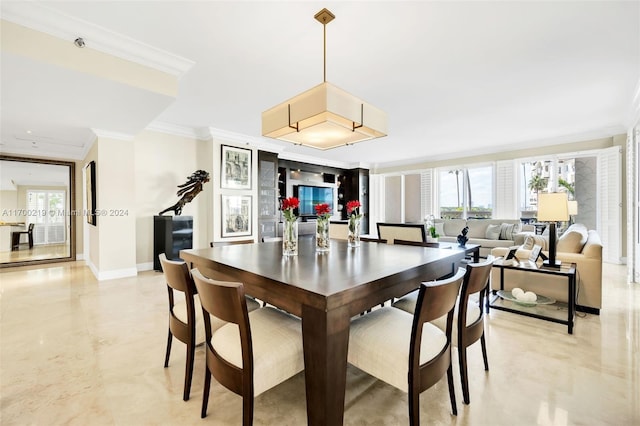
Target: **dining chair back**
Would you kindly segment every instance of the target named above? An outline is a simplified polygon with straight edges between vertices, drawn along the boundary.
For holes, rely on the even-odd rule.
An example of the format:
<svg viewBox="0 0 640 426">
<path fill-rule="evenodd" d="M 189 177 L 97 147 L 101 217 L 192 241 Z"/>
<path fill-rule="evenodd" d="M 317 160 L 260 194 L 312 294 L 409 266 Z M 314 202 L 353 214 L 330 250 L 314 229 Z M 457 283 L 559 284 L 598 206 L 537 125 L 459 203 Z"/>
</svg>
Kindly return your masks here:
<svg viewBox="0 0 640 426">
<path fill-rule="evenodd" d="M 243 283 L 218 281 L 203 276 L 196 268 L 192 273 L 201 300 L 206 338 L 206 363 L 201 418 L 206 417 L 212 375 L 222 386 L 243 397 L 243 425 L 247 426 L 253 423 L 254 398 L 267 390 L 297 374 L 304 369 L 304 361 L 300 320 L 282 311 L 267 306 L 249 313 Z M 217 330 L 213 330 L 210 320 L 215 317 L 226 324 Z"/>
<path fill-rule="evenodd" d="M 418 242 L 426 241 L 426 232 L 424 224 L 418 223 L 386 223 L 378 222 L 376 225 L 379 238 L 387 240 L 389 244 L 394 244 L 394 240 L 398 239 L 412 241 L 420 241 Z"/>
<path fill-rule="evenodd" d="M 392 307 L 385 307 L 377 309 L 366 315 L 358 317 L 351 322 L 348 355 L 348 361 L 358 368 L 388 383 L 409 394 L 409 419 L 411 425 L 419 425 L 419 394 L 437 383 L 446 372 L 448 382 L 449 394 L 453 414 L 457 415 L 451 358 L 451 336 L 453 325 L 453 315 L 457 298 L 465 273 L 464 269 L 459 269 L 455 275 L 449 278 L 420 284 L 414 315 Z M 429 322 L 442 316 L 447 316 L 447 327 L 444 332 Z"/>
<path fill-rule="evenodd" d="M 188 268 L 187 264 L 183 261 L 168 260 L 163 252 L 159 257 L 167 286 L 169 306 L 169 325 L 164 367 L 168 367 L 170 357 L 173 335 L 187 346 L 183 400 L 188 401 L 192 381 L 195 347 L 199 343 L 204 342 L 204 334 L 202 330 L 198 336 L 195 331 L 202 328 L 202 313 L 198 299 L 195 285 Z"/>
<path fill-rule="evenodd" d="M 457 324 L 457 335 L 453 342 L 457 345 L 464 404 L 470 404 L 467 354 L 467 347 L 480 339 L 485 371 L 489 370 L 484 327 L 485 302 L 489 286 L 489 278 L 493 262 L 492 258 L 473 264 L 468 264 L 457 307 L 457 314 L 455 320 Z M 469 296 L 478 294 L 477 301 L 472 301 Z"/>
<path fill-rule="evenodd" d="M 368 242 L 385 243 L 386 245 L 387 241 L 386 239 L 382 239 L 369 237 L 362 237 L 359 239 L 363 242 Z"/>
<path fill-rule="evenodd" d="M 12 243 L 12 251 L 17 250 L 20 244 L 20 239 L 22 235 L 27 235 L 28 245 L 30 249 L 33 248 L 34 242 L 33 231 L 36 223 L 30 223 L 25 231 L 14 231 L 11 233 Z"/>
<path fill-rule="evenodd" d="M 493 258 L 490 258 L 478 263 L 471 263 L 466 265 L 466 271 L 454 315 L 454 322 L 455 326 L 452 333 L 452 343 L 457 347 L 464 404 L 469 404 L 470 400 L 469 393 L 468 376 L 467 347 L 480 339 L 485 370 L 489 371 L 484 328 L 485 301 L 488 294 L 488 284 Z M 395 302 L 393 306 L 406 312 L 414 313 L 417 302 L 417 294 L 410 294 Z M 442 316 L 430 322 L 442 330 L 446 330 L 447 318 Z"/>
<path fill-rule="evenodd" d="M 408 245 L 425 247 L 436 248 L 440 248 L 440 247 L 439 243 L 422 241 L 414 241 L 398 239 L 394 239 L 394 244 L 403 245 Z"/>
</svg>

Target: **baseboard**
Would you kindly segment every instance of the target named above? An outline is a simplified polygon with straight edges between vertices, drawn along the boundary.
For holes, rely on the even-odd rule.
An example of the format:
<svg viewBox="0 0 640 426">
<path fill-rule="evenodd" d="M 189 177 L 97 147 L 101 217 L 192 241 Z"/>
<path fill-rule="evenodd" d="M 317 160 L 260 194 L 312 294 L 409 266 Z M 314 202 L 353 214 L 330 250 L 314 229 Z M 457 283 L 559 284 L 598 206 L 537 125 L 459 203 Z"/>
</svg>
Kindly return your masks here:
<svg viewBox="0 0 640 426">
<path fill-rule="evenodd" d="M 577 311 L 591 314 L 596 315 L 600 315 L 600 309 L 596 308 L 583 306 L 579 305 L 576 305 L 576 309 Z"/>
<path fill-rule="evenodd" d="M 140 263 L 136 265 L 137 271 L 140 272 L 148 271 L 153 270 L 153 266 L 154 266 L 153 262 L 149 262 L 145 263 Z"/>
</svg>

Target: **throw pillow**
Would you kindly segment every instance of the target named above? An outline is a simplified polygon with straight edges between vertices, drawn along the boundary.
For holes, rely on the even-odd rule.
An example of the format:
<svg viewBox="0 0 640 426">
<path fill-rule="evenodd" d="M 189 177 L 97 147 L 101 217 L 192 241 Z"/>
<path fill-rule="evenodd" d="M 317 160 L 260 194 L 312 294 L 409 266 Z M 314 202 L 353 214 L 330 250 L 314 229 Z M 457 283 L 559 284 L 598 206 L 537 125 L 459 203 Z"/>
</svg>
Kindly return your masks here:
<svg viewBox="0 0 640 426">
<path fill-rule="evenodd" d="M 543 251 L 548 250 L 548 238 L 541 235 L 527 235 L 527 236 L 523 245 L 522 248 L 526 250 L 532 250 L 534 245 L 539 245 Z"/>
<path fill-rule="evenodd" d="M 436 233 L 440 236 L 444 236 L 446 235 L 444 229 L 444 223 L 440 222 L 441 223 L 435 223 L 435 225 Z"/>
<path fill-rule="evenodd" d="M 582 232 L 579 230 L 572 230 L 564 233 L 557 241 L 556 247 L 558 252 L 573 253 L 581 253 L 583 247 L 587 240 L 587 234 Z"/>
<path fill-rule="evenodd" d="M 500 226 L 500 232 L 499 239 L 504 240 L 513 240 L 514 228 L 515 225 L 513 224 L 502 223 Z"/>
<path fill-rule="evenodd" d="M 497 224 L 493 225 L 489 224 L 491 225 L 488 225 L 485 234 L 485 238 L 492 240 L 496 240 L 500 239 L 501 229 L 501 225 Z"/>
</svg>

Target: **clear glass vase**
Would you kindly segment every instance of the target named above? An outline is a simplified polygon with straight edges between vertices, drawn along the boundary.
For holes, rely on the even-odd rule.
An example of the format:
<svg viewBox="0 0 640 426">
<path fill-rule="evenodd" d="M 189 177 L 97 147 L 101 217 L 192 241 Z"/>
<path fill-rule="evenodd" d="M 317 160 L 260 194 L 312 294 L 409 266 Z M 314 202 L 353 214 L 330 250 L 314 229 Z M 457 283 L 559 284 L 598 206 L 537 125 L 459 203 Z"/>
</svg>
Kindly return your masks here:
<svg viewBox="0 0 640 426">
<path fill-rule="evenodd" d="M 283 237 L 283 255 L 288 256 L 293 256 L 298 254 L 298 221 L 290 221 L 284 220 Z"/>
<path fill-rule="evenodd" d="M 329 242 L 329 219 L 318 218 L 316 224 L 316 251 L 321 252 L 328 252 L 330 247 Z"/>
<path fill-rule="evenodd" d="M 360 221 L 361 219 L 355 216 L 351 216 L 349 219 L 348 228 L 348 247 L 356 247 L 360 246 Z"/>
</svg>

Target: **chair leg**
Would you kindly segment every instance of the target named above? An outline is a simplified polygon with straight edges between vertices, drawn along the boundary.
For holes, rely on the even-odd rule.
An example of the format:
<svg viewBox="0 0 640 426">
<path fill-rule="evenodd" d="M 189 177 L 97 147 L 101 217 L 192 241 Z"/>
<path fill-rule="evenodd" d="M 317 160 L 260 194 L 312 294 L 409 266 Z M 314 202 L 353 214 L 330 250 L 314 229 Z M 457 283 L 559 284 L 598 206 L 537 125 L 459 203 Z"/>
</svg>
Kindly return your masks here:
<svg viewBox="0 0 640 426">
<path fill-rule="evenodd" d="M 419 426 L 420 422 L 420 413 L 419 402 L 420 392 L 413 389 L 411 383 L 410 385 L 408 398 L 409 408 L 409 417 L 410 423 L 409 421 L 410 426 Z"/>
<path fill-rule="evenodd" d="M 183 396 L 183 400 L 185 401 L 189 400 L 191 383 L 192 381 L 194 361 L 195 349 L 195 342 L 192 341 L 191 343 L 187 344 L 187 357 L 185 371 L 185 379 Z"/>
<path fill-rule="evenodd" d="M 483 356 L 485 371 L 489 371 L 487 352 L 485 338 L 484 334 L 482 334 L 481 339 L 481 344 Z"/>
<path fill-rule="evenodd" d="M 450 363 L 449 367 L 447 371 L 447 377 L 450 396 L 451 403 L 452 407 L 452 413 L 457 416 L 457 410 L 455 394 L 454 385 L 452 364 Z"/>
<path fill-rule="evenodd" d="M 168 332 L 168 337 L 166 351 L 164 366 L 165 368 L 168 367 L 171 349 L 172 341 L 172 334 L 170 330 Z"/>
<path fill-rule="evenodd" d="M 28 236 L 29 248 L 33 248 L 33 235 L 31 232 Z"/>
<path fill-rule="evenodd" d="M 467 354 L 466 347 L 458 346 L 458 353 L 460 372 L 461 381 L 463 394 L 463 402 L 468 405 L 470 401 L 469 394 L 468 376 L 467 365 Z"/>
<path fill-rule="evenodd" d="M 252 426 L 253 422 L 254 400 L 253 395 L 247 396 L 243 394 L 243 426 Z"/>
<path fill-rule="evenodd" d="M 209 395 L 211 379 L 211 373 L 208 366 L 205 366 L 205 377 L 203 393 L 203 399 L 201 413 L 201 419 L 206 417 Z"/>
</svg>

